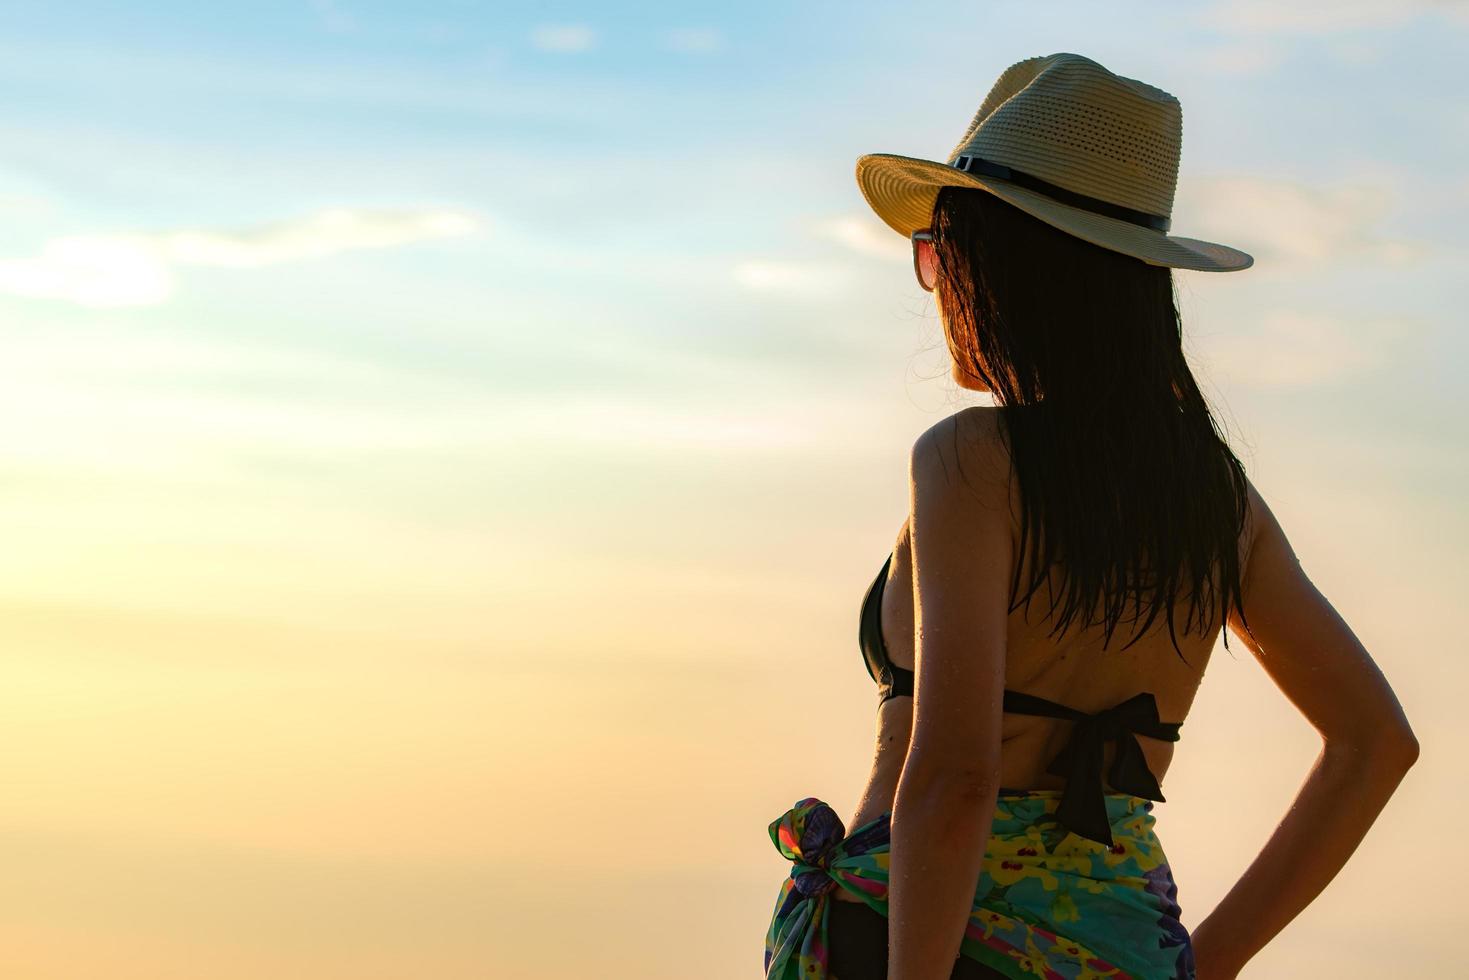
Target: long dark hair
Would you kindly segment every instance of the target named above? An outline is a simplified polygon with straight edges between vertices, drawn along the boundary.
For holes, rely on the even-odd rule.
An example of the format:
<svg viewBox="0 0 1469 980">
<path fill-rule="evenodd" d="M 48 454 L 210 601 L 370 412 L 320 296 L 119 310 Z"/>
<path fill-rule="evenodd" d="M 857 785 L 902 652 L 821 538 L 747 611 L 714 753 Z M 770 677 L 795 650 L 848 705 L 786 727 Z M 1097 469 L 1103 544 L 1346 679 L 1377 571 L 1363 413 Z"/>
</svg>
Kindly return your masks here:
<svg viewBox="0 0 1469 980">
<path fill-rule="evenodd" d="M 1196 627 L 1201 636 L 1226 621 L 1231 601 L 1243 616 L 1238 546 L 1249 503 L 1244 468 L 1226 442 L 1186 363 L 1171 271 L 1066 234 L 983 190 L 949 186 L 938 193 L 932 224 L 939 264 L 936 293 L 943 310 L 950 353 L 962 369 L 986 382 L 998 404 L 1022 503 L 1020 557 L 1032 556 L 1032 576 L 1020 600 L 1022 559 L 1015 562 L 1010 608 L 1027 605 L 1058 563 L 1063 573 L 1049 612 L 1061 634 L 1080 613 L 1091 624 L 1101 604 L 1105 650 L 1128 602 L 1148 615 L 1125 648 L 1144 635 L 1161 612 L 1166 614 L 1171 642 L 1180 657 L 1173 608 L 1185 586 L 1192 601 L 1184 635 Z"/>
</svg>

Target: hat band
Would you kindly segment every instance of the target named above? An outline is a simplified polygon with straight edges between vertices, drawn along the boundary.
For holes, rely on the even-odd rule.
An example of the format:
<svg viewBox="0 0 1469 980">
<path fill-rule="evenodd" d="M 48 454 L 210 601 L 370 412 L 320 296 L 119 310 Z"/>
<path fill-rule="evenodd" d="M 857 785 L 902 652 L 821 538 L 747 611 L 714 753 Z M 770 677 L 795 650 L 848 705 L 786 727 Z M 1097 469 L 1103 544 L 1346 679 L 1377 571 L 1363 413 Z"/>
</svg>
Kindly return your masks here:
<svg viewBox="0 0 1469 980">
<path fill-rule="evenodd" d="M 998 178 L 1052 198 L 1060 203 L 1165 233 L 1169 230 L 1171 222 L 1169 217 L 1132 209 L 1093 197 L 1075 192 L 1032 175 L 977 156 L 961 155 L 952 166 L 965 172 Z"/>
</svg>

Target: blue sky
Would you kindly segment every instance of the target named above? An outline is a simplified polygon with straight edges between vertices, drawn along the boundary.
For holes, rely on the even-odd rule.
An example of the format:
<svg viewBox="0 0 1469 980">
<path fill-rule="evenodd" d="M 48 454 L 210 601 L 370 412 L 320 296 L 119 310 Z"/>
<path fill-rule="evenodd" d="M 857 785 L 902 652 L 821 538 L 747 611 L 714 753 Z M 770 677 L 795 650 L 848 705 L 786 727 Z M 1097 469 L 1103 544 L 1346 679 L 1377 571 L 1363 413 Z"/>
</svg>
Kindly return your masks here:
<svg viewBox="0 0 1469 980">
<path fill-rule="evenodd" d="M 1313 574 L 1398 686 L 1426 753 L 1385 820 L 1415 820 L 1419 839 L 1449 839 L 1462 781 L 1432 748 L 1464 737 L 1455 611 L 1465 590 L 1465 242 L 1469 113 L 1461 71 L 1469 3 L 1340 2 L 621 5 L 339 2 L 6 6 L 0 45 L 0 301 L 6 345 L 0 364 L 0 524 L 10 560 L 0 570 L 0 738 L 21 749 L 0 829 L 33 843 L 4 944 L 39 976 L 115 976 L 122 953 L 147 978 L 186 973 L 201 951 L 235 950 L 211 977 L 421 976 L 429 945 L 434 976 L 478 976 L 492 954 L 539 977 L 585 976 L 588 949 L 639 963 L 638 902 L 702 887 L 710 901 L 666 913 L 746 977 L 781 869 L 763 830 L 799 794 L 850 801 L 866 769 L 872 693 L 854 645 L 857 603 L 904 517 L 906 452 L 916 434 L 971 397 L 952 388 L 933 304 L 914 282 L 907 246 L 868 211 L 852 175 L 866 151 L 944 159 L 1001 69 L 1026 56 L 1072 50 L 1180 97 L 1185 135 L 1173 230 L 1250 250 L 1257 265 L 1242 274 L 1179 273 L 1187 352 L 1247 466 Z M 1184 881 L 1185 923 L 1194 924 L 1258 848 L 1313 757 L 1311 734 L 1241 651 L 1212 665 L 1179 754 L 1161 827 Z M 1359 860 L 1260 964 L 1261 975 L 1375 976 L 1396 962 L 1398 936 L 1427 933 L 1414 907 L 1383 909 L 1377 882 L 1401 872 L 1394 836 L 1373 832 Z M 565 897 L 546 884 L 546 868 L 624 890 L 587 945 L 556 944 Z M 513 850 L 524 799 L 555 801 L 538 818 L 559 851 Z M 704 821 L 671 821 L 693 785 L 708 799 Z M 303 941 L 299 918 L 338 915 L 337 928 Z M 712 839 L 732 857 L 715 866 L 696 858 Z M 1458 963 L 1448 937 L 1421 961 Z M 197 896 L 200 867 L 229 886 Z M 140 902 L 132 884 L 146 865 L 155 888 Z"/>
</svg>

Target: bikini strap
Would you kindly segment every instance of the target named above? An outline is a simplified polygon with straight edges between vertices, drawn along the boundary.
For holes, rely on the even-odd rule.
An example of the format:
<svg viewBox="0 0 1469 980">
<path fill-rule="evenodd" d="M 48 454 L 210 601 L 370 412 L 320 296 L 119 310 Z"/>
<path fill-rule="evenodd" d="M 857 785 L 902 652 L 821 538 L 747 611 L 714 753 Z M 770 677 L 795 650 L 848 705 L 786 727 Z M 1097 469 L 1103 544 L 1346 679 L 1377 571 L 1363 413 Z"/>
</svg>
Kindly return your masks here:
<svg viewBox="0 0 1469 980">
<path fill-rule="evenodd" d="M 1005 702 L 1025 705 L 1027 713 L 1072 719 L 1076 722 L 1066 744 L 1045 771 L 1066 778 L 1065 787 L 1055 815 L 1068 829 L 1082 837 L 1113 845 L 1102 778 L 1105 741 L 1116 741 L 1117 749 L 1106 779 L 1116 791 L 1160 802 L 1165 800 L 1155 776 L 1149 770 L 1137 733 L 1169 741 L 1178 741 L 1181 723 L 1164 723 L 1159 719 L 1154 694 L 1143 691 L 1114 706 L 1091 715 L 1032 695 L 1006 691 Z"/>
</svg>

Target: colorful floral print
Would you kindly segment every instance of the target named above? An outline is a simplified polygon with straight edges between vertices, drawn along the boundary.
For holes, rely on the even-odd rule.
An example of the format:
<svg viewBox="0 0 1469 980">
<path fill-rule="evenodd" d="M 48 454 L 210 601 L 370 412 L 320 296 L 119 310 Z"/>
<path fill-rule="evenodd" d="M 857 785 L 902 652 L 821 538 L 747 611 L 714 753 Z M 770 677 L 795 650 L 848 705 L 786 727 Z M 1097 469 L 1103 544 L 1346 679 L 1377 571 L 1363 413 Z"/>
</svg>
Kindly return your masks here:
<svg viewBox="0 0 1469 980">
<path fill-rule="evenodd" d="M 1061 790 L 1000 793 L 972 912 L 960 952 L 1011 977 L 1054 980 L 1194 980 L 1194 967 L 1189 935 L 1180 922 L 1176 885 L 1154 830 L 1153 801 L 1119 792 L 1105 796 L 1113 843 L 1109 845 L 1068 833 L 1055 816 Z M 841 820 L 826 802 L 808 796 L 769 825 L 769 834 L 778 851 L 794 865 L 782 885 L 764 944 L 766 980 L 841 980 L 829 977 L 827 910 L 831 891 L 840 886 L 886 916 L 890 850 L 889 811 L 847 834 Z"/>
</svg>

